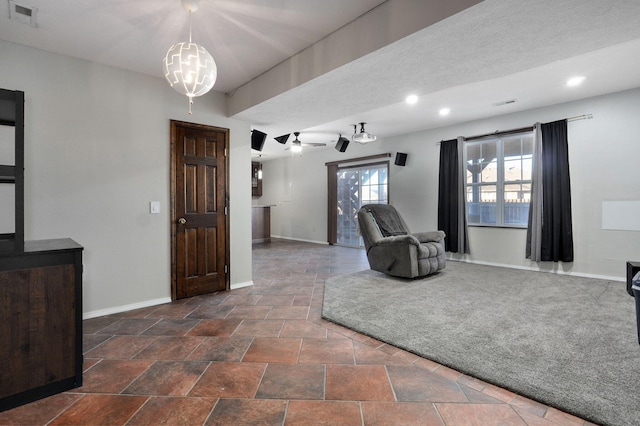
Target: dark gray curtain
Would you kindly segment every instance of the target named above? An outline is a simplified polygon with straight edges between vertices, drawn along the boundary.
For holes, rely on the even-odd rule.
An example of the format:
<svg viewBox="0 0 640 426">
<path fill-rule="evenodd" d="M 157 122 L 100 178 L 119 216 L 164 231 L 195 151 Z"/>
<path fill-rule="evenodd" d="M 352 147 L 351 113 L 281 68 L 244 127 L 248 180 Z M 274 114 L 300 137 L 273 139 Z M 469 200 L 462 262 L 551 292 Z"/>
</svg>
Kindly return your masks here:
<svg viewBox="0 0 640 426">
<path fill-rule="evenodd" d="M 542 146 L 541 123 L 536 123 L 533 127 L 533 142 L 532 169 L 532 182 L 530 203 L 526 241 L 526 258 L 537 262 L 541 261 L 541 248 L 540 244 L 542 233 L 542 160 L 541 156 Z"/>
<path fill-rule="evenodd" d="M 442 142 L 440 147 L 439 170 L 438 213 L 438 229 L 445 232 L 445 250 L 450 252 L 463 253 L 469 253 L 467 230 L 464 179 L 464 172 L 462 150 L 462 138 Z"/>
<path fill-rule="evenodd" d="M 529 214 L 529 225 L 527 231 L 527 258 L 534 261 L 573 262 L 574 257 L 573 248 L 572 221 L 569 164 L 568 153 L 567 120 L 561 120 L 554 122 L 536 125 L 534 132 L 534 145 L 531 204 Z"/>
<path fill-rule="evenodd" d="M 573 262 L 574 255 L 573 246 L 571 200 L 567 129 L 567 120 L 562 120 L 541 125 L 542 137 L 542 230 L 540 254 L 542 261 L 554 261 Z"/>
</svg>

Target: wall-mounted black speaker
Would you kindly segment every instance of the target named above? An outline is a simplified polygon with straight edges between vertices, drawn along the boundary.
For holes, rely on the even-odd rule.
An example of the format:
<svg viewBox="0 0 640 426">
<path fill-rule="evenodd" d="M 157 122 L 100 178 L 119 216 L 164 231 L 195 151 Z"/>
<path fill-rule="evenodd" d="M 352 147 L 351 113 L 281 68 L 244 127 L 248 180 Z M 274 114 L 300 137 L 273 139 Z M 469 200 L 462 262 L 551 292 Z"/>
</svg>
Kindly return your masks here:
<svg viewBox="0 0 640 426">
<path fill-rule="evenodd" d="M 405 153 L 397 152 L 395 159 L 395 163 L 393 164 L 400 166 L 405 166 L 407 158 L 407 154 Z"/>
<path fill-rule="evenodd" d="M 349 144 L 349 139 L 348 139 L 344 137 L 340 136 L 334 148 L 340 152 L 345 152 Z"/>
<path fill-rule="evenodd" d="M 264 133 L 257 130 L 252 130 L 251 139 L 251 146 L 253 150 L 262 151 L 264 144 L 267 135 Z"/>
<path fill-rule="evenodd" d="M 282 144 L 286 144 L 287 141 L 290 135 L 291 134 L 287 134 L 273 138 L 279 143 Z"/>
</svg>

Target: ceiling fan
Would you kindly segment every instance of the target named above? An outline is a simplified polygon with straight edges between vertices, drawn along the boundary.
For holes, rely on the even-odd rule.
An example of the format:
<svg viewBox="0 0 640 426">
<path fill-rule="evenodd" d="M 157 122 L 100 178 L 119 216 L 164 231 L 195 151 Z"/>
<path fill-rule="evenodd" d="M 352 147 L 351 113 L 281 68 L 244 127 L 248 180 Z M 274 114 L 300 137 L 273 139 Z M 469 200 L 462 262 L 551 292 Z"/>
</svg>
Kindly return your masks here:
<svg viewBox="0 0 640 426">
<path fill-rule="evenodd" d="M 290 150 L 295 153 L 297 152 L 301 152 L 303 146 L 321 147 L 328 145 L 325 143 L 306 143 L 299 140 L 298 137 L 300 134 L 300 132 L 294 132 L 295 139 L 292 142 L 290 147 L 285 148 L 285 150 Z M 289 135 L 284 135 L 274 139 L 281 143 L 286 143 L 287 139 L 288 139 Z"/>
</svg>

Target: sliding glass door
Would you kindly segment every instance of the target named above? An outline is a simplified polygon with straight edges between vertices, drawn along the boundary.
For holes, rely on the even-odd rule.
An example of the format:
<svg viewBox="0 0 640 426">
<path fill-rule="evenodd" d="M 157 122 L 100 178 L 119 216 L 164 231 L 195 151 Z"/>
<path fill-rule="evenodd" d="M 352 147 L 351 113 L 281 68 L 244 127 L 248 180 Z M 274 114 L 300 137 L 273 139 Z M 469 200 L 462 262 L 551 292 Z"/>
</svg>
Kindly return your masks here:
<svg viewBox="0 0 640 426">
<path fill-rule="evenodd" d="M 388 162 L 374 164 L 338 168 L 337 177 L 337 244 L 351 246 L 363 246 L 362 241 L 357 232 L 357 212 L 364 204 L 388 204 Z"/>
</svg>

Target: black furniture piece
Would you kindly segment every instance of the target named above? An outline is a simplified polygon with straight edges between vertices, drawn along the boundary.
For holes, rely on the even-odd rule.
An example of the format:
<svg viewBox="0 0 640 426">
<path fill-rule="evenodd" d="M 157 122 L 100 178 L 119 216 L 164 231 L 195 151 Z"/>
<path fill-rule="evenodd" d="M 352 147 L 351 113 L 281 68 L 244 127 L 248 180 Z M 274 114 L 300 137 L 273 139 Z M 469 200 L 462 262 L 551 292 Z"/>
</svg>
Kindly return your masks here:
<svg viewBox="0 0 640 426">
<path fill-rule="evenodd" d="M 626 288 L 629 295 L 634 296 L 632 289 L 632 280 L 635 275 L 640 271 L 640 262 L 636 261 L 628 261 L 626 265 Z"/>
<path fill-rule="evenodd" d="M 635 280 L 633 285 L 632 286 L 632 290 L 634 294 L 636 306 L 636 320 L 637 324 L 638 342 L 640 345 L 640 278 L 636 279 L 638 280 Z"/>
<path fill-rule="evenodd" d="M 635 297 L 636 311 L 636 317 L 638 337 L 638 342 L 640 345 L 640 280 L 634 280 L 634 278 L 640 271 L 640 262 L 627 261 L 627 291 L 630 295 Z"/>
<path fill-rule="evenodd" d="M 82 386 L 82 247 L 70 239 L 26 241 L 22 251 L 17 252 L 0 252 L 0 361 L 0 411 L 8 409 L 77 387 Z"/>
<path fill-rule="evenodd" d="M 0 185 L 12 185 L 15 196 L 5 196 L 12 191 L 3 191 L 5 198 L 0 199 L 0 207 L 4 221 L 0 233 L 0 411 L 8 409 L 77 387 L 82 386 L 82 247 L 70 239 L 24 241 L 24 92 L 0 89 L 0 125 L 14 127 L 8 131 L 3 129 L 0 140 Z M 10 221 L 5 218 L 15 217 L 12 228 Z"/>
<path fill-rule="evenodd" d="M 14 159 L 0 158 L 0 185 L 9 185 L 14 187 L 14 200 L 8 200 L 0 199 L 0 207 L 6 216 L 10 216 L 10 212 L 3 211 L 13 204 L 14 208 L 14 226 L 11 232 L 5 232 L 4 227 L 0 232 L 0 251 L 17 251 L 22 250 L 24 239 L 24 92 L 0 89 L 0 125 L 13 127 L 14 141 L 0 140 L 0 144 L 13 144 Z"/>
</svg>

